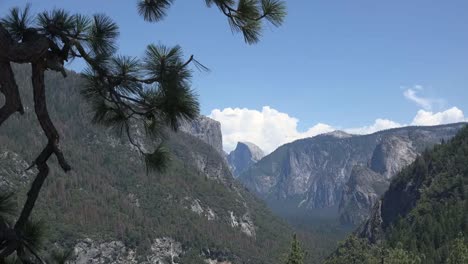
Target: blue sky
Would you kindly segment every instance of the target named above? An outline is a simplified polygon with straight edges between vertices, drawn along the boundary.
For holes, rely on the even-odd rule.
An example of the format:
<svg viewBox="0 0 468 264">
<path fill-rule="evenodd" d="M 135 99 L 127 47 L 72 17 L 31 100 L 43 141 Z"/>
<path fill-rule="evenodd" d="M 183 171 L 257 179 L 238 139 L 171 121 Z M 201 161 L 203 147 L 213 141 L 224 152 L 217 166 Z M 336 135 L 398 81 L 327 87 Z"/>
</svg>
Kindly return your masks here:
<svg viewBox="0 0 468 264">
<path fill-rule="evenodd" d="M 402 0 L 386 1 L 364 0 L 357 1 L 301 0 L 287 1 L 289 14 L 284 25 L 280 29 L 267 25 L 260 43 L 252 46 L 245 44 L 241 36 L 232 34 L 225 18 L 215 8 L 208 9 L 201 0 L 176 0 L 165 21 L 155 24 L 145 23 L 137 14 L 134 1 L 96 0 L 65 1 L 61 0 L 0 0 L 0 13 L 4 14 L 8 8 L 30 2 L 34 10 L 43 10 L 58 7 L 86 14 L 105 13 L 117 21 L 121 28 L 120 53 L 139 57 L 148 43 L 180 44 L 187 55 L 193 54 L 213 71 L 209 73 L 196 73 L 193 84 L 199 95 L 203 114 L 210 115 L 225 124 L 230 121 L 239 123 L 225 131 L 225 139 L 230 141 L 225 149 L 230 150 L 236 140 L 262 141 L 272 128 L 268 124 L 278 122 L 289 123 L 296 132 L 285 135 L 278 132 L 283 141 L 271 136 L 270 142 L 259 144 L 271 151 L 279 144 L 299 137 L 314 135 L 305 133 L 319 123 L 326 124 L 328 129 L 344 129 L 351 132 L 361 132 L 353 129 L 370 127 L 375 124 L 377 119 L 387 120 L 399 125 L 416 124 L 432 124 L 463 120 L 468 112 L 468 18 L 468 1 Z M 414 122 L 419 110 L 430 114 L 431 122 Z M 259 127 L 252 132 L 244 123 Z M 458 111 L 441 114 L 455 106 Z M 278 130 L 286 130 L 279 125 Z M 69 67 L 79 68 L 78 64 Z"/>
</svg>

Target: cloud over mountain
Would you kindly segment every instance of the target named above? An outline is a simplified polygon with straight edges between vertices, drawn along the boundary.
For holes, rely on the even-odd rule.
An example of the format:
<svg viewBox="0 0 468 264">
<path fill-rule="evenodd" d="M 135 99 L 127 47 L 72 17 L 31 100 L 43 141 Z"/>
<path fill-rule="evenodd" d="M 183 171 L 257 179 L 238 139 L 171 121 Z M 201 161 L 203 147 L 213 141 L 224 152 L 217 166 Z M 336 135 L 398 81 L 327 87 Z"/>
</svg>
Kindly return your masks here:
<svg viewBox="0 0 468 264">
<path fill-rule="evenodd" d="M 325 123 L 318 123 L 305 131 L 298 131 L 298 119 L 268 106 L 264 106 L 261 111 L 252 109 L 242 108 L 235 108 L 215 109 L 211 111 L 210 117 L 220 122 L 222 128 L 224 149 L 229 152 L 235 148 L 238 141 L 246 141 L 253 142 L 262 148 L 267 154 L 284 144 L 299 139 L 309 137 L 339 129 L 354 134 L 367 134 L 382 130 L 409 125 L 428 126 L 468 121 L 464 115 L 463 111 L 456 107 L 451 108 L 440 112 L 434 112 L 426 110 L 419 110 L 410 124 L 403 124 L 384 118 L 378 118 L 371 124 L 360 127 L 350 128 L 335 127 Z"/>
</svg>

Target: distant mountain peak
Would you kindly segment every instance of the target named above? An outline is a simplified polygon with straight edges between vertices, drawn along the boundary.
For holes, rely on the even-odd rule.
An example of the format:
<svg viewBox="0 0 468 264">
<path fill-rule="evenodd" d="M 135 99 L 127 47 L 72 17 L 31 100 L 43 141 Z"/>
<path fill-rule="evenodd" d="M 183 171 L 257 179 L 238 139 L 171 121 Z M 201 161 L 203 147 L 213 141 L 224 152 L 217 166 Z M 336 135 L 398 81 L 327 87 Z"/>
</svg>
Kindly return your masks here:
<svg viewBox="0 0 468 264">
<path fill-rule="evenodd" d="M 331 132 L 329 132 L 322 135 L 329 136 L 330 136 L 338 138 L 348 138 L 353 136 L 353 135 L 340 130 L 336 130 Z"/>
<path fill-rule="evenodd" d="M 236 147 L 227 157 L 230 166 L 233 172 L 234 176 L 238 176 L 252 165 L 256 163 L 264 157 L 265 155 L 262 149 L 253 143 L 249 142 L 238 142 Z"/>
<path fill-rule="evenodd" d="M 252 158 L 256 161 L 257 161 L 264 157 L 265 155 L 263 151 L 260 147 L 253 143 L 247 141 L 238 142 L 238 143 L 235 149 L 242 148 L 244 144 L 247 148 L 248 148 L 252 155 Z"/>
</svg>

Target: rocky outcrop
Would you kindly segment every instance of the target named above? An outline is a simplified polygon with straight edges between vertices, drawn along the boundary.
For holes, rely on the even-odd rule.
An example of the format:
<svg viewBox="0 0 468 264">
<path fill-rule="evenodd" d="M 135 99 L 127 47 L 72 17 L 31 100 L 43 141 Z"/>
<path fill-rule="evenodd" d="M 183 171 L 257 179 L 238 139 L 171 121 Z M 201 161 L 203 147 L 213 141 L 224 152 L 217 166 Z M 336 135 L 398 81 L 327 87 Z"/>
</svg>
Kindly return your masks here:
<svg viewBox="0 0 468 264">
<path fill-rule="evenodd" d="M 34 170 L 25 170 L 31 165 L 19 155 L 14 152 L 6 150 L 0 150 L 0 189 L 3 190 L 11 189 L 19 184 L 26 184 L 35 174 Z"/>
<path fill-rule="evenodd" d="M 232 254 L 231 252 L 223 250 L 219 250 L 206 248 L 204 249 L 203 249 L 201 254 L 204 259 L 205 257 L 205 263 L 210 264 L 227 264 L 238 263 L 239 261 L 238 257 Z"/>
<path fill-rule="evenodd" d="M 254 224 L 250 216 L 250 214 L 246 213 L 241 217 L 237 217 L 234 213 L 234 212 L 230 211 L 229 214 L 230 214 L 230 218 L 229 220 L 231 227 L 236 228 L 240 228 L 241 232 L 245 234 L 250 237 L 254 237 L 254 239 L 256 235 L 255 228 Z"/>
<path fill-rule="evenodd" d="M 204 206 L 200 200 L 198 199 L 191 200 L 191 198 L 189 197 L 185 197 L 185 202 L 189 202 L 189 206 L 184 207 L 188 209 L 189 209 L 194 213 L 200 216 L 204 216 L 207 220 L 212 221 L 216 220 L 219 218 L 218 217 L 214 210 L 207 206 L 204 207 Z"/>
<path fill-rule="evenodd" d="M 75 264 L 105 264 L 109 263 L 118 264 L 169 264 L 180 263 L 179 259 L 183 252 L 181 243 L 176 241 L 171 238 L 161 238 L 155 239 L 150 248 L 150 253 L 148 253 L 143 256 L 139 256 L 136 250 L 126 247 L 123 242 L 119 241 L 101 242 L 94 241 L 88 238 L 76 244 L 73 251 L 74 254 L 70 263 Z"/>
<path fill-rule="evenodd" d="M 198 118 L 191 122 L 187 121 L 182 122 L 179 127 L 180 131 L 187 133 L 200 139 L 214 148 L 221 154 L 224 156 L 222 141 L 222 137 L 221 126 L 220 122 L 214 120 L 208 117 L 200 115 Z"/>
<path fill-rule="evenodd" d="M 416 156 L 428 147 L 453 137 L 465 124 L 464 123 L 428 127 L 407 127 L 383 131 L 368 135 L 354 136 L 337 132 L 320 135 L 312 138 L 298 140 L 282 146 L 255 164 L 239 177 L 246 187 L 255 192 L 268 201 L 272 203 L 284 202 L 295 207 L 301 206 L 305 210 L 317 208 L 326 208 L 337 207 L 341 203 L 344 209 L 348 204 L 364 209 L 369 207 L 382 190 L 376 190 L 370 182 L 363 181 L 363 187 L 352 182 L 348 184 L 353 168 L 357 165 L 363 165 L 378 174 L 384 179 L 389 179 L 397 172 L 414 160 Z M 377 179 L 376 183 L 383 181 L 376 175 L 368 174 L 361 176 L 371 181 Z M 344 216 L 343 220 L 360 219 L 364 211 L 355 216 Z M 362 200 L 364 204 L 360 203 L 362 197 L 368 197 Z M 346 201 L 352 197 L 355 201 Z"/>
<path fill-rule="evenodd" d="M 381 213 L 382 205 L 382 201 L 378 200 L 370 213 L 370 217 L 368 217 L 366 222 L 365 222 L 357 229 L 356 233 L 361 237 L 367 237 L 370 242 L 375 243 L 379 243 L 384 237 L 384 232 L 382 228 L 383 219 Z"/>
<path fill-rule="evenodd" d="M 227 160 L 230 166 L 234 176 L 237 177 L 251 166 L 256 163 L 264 157 L 264 152 L 256 145 L 252 143 L 248 142 L 238 142 L 236 148 L 227 156 Z"/>
</svg>

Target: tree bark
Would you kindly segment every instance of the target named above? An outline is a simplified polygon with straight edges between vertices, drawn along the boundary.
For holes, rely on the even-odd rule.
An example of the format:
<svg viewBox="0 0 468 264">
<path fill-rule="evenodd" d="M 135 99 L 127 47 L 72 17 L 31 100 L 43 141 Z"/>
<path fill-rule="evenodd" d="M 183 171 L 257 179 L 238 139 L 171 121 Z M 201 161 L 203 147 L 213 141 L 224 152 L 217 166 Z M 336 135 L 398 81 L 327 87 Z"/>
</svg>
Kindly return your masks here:
<svg viewBox="0 0 468 264">
<path fill-rule="evenodd" d="M 35 108 L 35 112 L 41 126 L 45 134 L 48 139 L 48 143 L 39 156 L 35 160 L 33 165 L 37 165 L 39 172 L 32 184 L 27 196 L 28 196 L 19 218 L 15 225 L 15 230 L 21 230 L 29 219 L 43 184 L 45 181 L 49 173 L 49 169 L 47 162 L 51 155 L 55 154 L 61 167 L 65 171 L 70 170 L 70 167 L 66 161 L 59 147 L 59 135 L 54 125 L 51 120 L 47 109 L 45 89 L 45 83 L 44 74 L 46 67 L 44 62 L 39 63 L 32 63 L 32 79 L 34 99 Z"/>
<path fill-rule="evenodd" d="M 0 127 L 14 112 L 20 112 L 22 115 L 24 112 L 19 92 L 10 63 L 8 62 L 0 61 L 0 87 L 1 85 L 0 91 L 4 94 L 5 98 L 5 103 L 0 109 Z"/>
<path fill-rule="evenodd" d="M 62 152 L 59 147 L 59 135 L 50 117 L 47 109 L 45 87 L 44 73 L 46 69 L 45 62 L 39 63 L 32 63 L 32 81 L 34 93 L 35 112 L 41 126 L 45 134 L 48 139 L 48 145 L 56 156 L 60 165 L 64 171 L 68 171 L 72 168 L 70 166 L 66 161 Z M 40 163 L 36 162 L 36 165 L 40 166 Z"/>
<path fill-rule="evenodd" d="M 27 63 L 37 61 L 44 56 L 47 52 L 49 48 L 49 40 L 45 36 L 41 35 L 37 35 L 37 39 L 30 41 L 23 42 L 19 43 L 14 41 L 8 31 L 0 24 L 0 61 L 9 62 L 23 63 Z"/>
<path fill-rule="evenodd" d="M 29 218 L 31 214 L 43 184 L 45 181 L 49 173 L 49 169 L 48 164 L 44 163 L 38 166 L 39 170 L 38 174 L 33 182 L 31 187 L 27 194 L 27 199 L 23 207 L 20 217 L 16 223 L 14 228 L 19 231 L 23 229 Z M 51 153 L 49 150 L 49 156 L 50 158 Z"/>
</svg>

